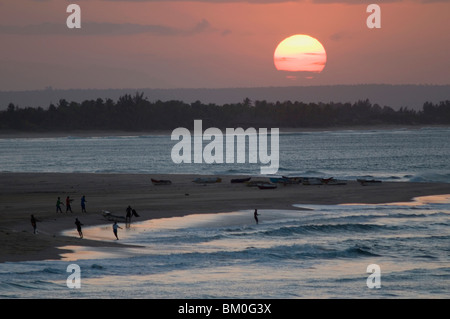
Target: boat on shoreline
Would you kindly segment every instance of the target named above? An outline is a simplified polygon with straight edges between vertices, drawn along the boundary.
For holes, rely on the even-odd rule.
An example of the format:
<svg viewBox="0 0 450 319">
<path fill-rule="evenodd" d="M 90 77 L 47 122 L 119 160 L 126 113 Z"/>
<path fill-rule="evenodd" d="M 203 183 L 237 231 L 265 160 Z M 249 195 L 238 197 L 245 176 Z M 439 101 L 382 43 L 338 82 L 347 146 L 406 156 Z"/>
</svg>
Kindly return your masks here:
<svg viewBox="0 0 450 319">
<path fill-rule="evenodd" d="M 305 177 L 302 182 L 304 186 L 305 185 L 322 185 L 323 183 L 321 178 L 309 177 Z"/>
<path fill-rule="evenodd" d="M 347 185 L 347 181 L 346 180 L 342 180 L 332 179 L 332 180 L 326 183 L 326 185 Z"/>
<path fill-rule="evenodd" d="M 346 185 L 347 183 L 347 181 L 345 180 L 340 180 L 334 178 L 334 177 L 330 177 L 332 178 L 322 179 L 322 184 L 327 185 Z"/>
<path fill-rule="evenodd" d="M 192 181 L 195 183 L 203 184 L 210 183 L 219 183 L 223 180 L 221 178 L 215 177 L 198 177 L 200 178 L 196 178 Z"/>
<path fill-rule="evenodd" d="M 257 186 L 259 189 L 276 189 L 277 187 L 277 185 L 272 183 L 264 182 L 262 183 L 258 183 Z"/>
<path fill-rule="evenodd" d="M 298 177 L 291 177 L 284 176 L 280 177 L 271 177 L 270 180 L 271 183 L 278 183 L 286 185 L 287 184 L 300 184 L 302 180 L 302 178 Z"/>
<path fill-rule="evenodd" d="M 151 180 L 154 186 L 155 185 L 170 185 L 173 183 L 169 180 L 157 180 L 152 178 Z"/>
<path fill-rule="evenodd" d="M 231 183 L 242 183 L 249 182 L 251 179 L 251 177 L 247 177 L 249 178 L 243 178 L 231 179 Z"/>
</svg>

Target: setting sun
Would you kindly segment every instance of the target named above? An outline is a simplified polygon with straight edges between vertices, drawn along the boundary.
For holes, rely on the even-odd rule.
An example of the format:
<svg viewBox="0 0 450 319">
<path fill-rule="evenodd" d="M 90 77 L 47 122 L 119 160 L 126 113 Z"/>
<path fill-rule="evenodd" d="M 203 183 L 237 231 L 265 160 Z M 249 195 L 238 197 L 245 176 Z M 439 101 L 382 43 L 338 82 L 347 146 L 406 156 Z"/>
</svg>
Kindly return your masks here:
<svg viewBox="0 0 450 319">
<path fill-rule="evenodd" d="M 316 39 L 307 35 L 294 35 L 285 39 L 279 43 L 274 53 L 274 62 L 276 69 L 280 71 L 303 72 L 307 72 L 320 73 L 326 65 L 326 53 L 322 44 Z"/>
</svg>

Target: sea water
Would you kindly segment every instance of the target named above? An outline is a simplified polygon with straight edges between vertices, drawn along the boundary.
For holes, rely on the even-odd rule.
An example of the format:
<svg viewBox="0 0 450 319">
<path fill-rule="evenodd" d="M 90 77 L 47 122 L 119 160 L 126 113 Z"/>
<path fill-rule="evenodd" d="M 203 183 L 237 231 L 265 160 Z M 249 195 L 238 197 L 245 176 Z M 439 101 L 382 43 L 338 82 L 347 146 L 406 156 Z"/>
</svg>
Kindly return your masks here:
<svg viewBox="0 0 450 319">
<path fill-rule="evenodd" d="M 132 248 L 88 248 L 64 247 L 74 249 L 74 253 L 65 253 L 62 260 L 6 263 L 0 264 L 0 298 L 243 298 L 272 298 L 276 299 L 311 298 L 449 298 L 450 292 L 450 196 L 423 197 L 417 202 L 374 205 L 295 205 L 292 210 L 259 210 L 259 225 L 254 221 L 252 210 L 215 214 L 203 214 L 133 223 L 129 228 L 119 229 L 121 243 L 136 245 Z M 84 230 L 85 238 L 112 238 L 111 225 L 88 228 Z M 71 263 L 80 266 L 80 289 L 72 289 L 67 287 L 67 278 L 72 274 L 66 270 Z M 366 267 L 374 264 L 379 266 L 379 288 L 372 288 L 366 283 L 372 274 Z M 75 231 L 69 231 L 67 235 L 76 236 Z"/>
<path fill-rule="evenodd" d="M 450 182 L 450 128 L 436 128 L 376 130 L 357 130 L 291 133 L 279 134 L 279 156 L 280 162 L 279 175 L 333 177 L 341 179 L 372 178 L 394 181 L 427 181 Z M 138 135 L 130 136 L 78 137 L 72 136 L 49 138 L 0 138 L 0 172 L 26 172 L 101 173 L 166 174 L 259 175 L 261 164 L 242 163 L 226 164 L 174 164 L 171 158 L 171 150 L 178 141 L 172 141 L 169 135 Z M 246 152 L 248 157 L 248 142 Z M 209 141 L 204 141 L 205 146 Z"/>
<path fill-rule="evenodd" d="M 368 205 L 295 205 L 289 210 L 259 210 L 259 225 L 254 222 L 253 211 L 240 211 L 217 214 L 202 214 L 132 223 L 129 228 L 119 229 L 120 242 L 136 246 L 122 249 L 67 247 L 74 253 L 64 253 L 62 260 L 0 263 L 0 298 L 306 298 L 449 298 L 450 291 L 450 196 L 425 197 L 411 203 Z M 450 128 L 431 128 L 414 130 L 339 131 L 280 134 L 280 174 L 299 176 L 332 176 L 339 178 L 373 177 L 385 180 L 450 182 Z M 19 172 L 164 173 L 255 174 L 260 167 L 246 164 L 230 167 L 226 165 L 205 165 L 177 166 L 170 162 L 170 149 L 174 143 L 169 136 L 78 137 L 0 139 L 0 171 Z M 83 229 L 85 238 L 112 240 L 111 225 Z M 81 289 L 72 289 L 67 286 L 68 268 L 73 263 L 80 267 Z M 367 270 L 369 265 L 379 265 L 380 288 L 370 288 L 366 282 L 373 274 Z M 76 231 L 68 231 L 67 235 L 77 237 Z"/>
</svg>

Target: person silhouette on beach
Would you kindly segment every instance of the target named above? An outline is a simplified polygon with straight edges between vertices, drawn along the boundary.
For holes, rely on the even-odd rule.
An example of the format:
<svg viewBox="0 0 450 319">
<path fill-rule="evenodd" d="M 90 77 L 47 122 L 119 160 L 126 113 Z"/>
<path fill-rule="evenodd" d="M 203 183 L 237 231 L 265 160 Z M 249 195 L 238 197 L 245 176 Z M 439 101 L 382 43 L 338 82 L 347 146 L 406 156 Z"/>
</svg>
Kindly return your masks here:
<svg viewBox="0 0 450 319">
<path fill-rule="evenodd" d="M 256 217 L 260 215 L 257 213 L 257 209 L 255 209 L 254 214 L 254 218 L 256 222 L 257 225 L 259 222 L 258 217 Z"/>
<path fill-rule="evenodd" d="M 61 205 L 65 205 L 61 202 L 60 197 L 58 197 L 56 204 L 56 213 L 60 212 L 61 213 L 62 213 L 61 206 Z"/>
<path fill-rule="evenodd" d="M 125 219 L 127 227 L 129 227 L 130 222 L 131 222 L 132 213 L 132 209 L 130 205 L 126 208 L 126 219 Z"/>
<path fill-rule="evenodd" d="M 69 210 L 72 214 L 71 203 L 73 200 L 69 198 L 71 197 L 67 196 L 66 199 L 66 214 Z"/>
<path fill-rule="evenodd" d="M 86 208 L 85 204 L 86 205 L 85 203 L 87 202 L 85 198 L 85 196 L 84 194 L 81 198 L 81 206 L 82 212 L 86 213 Z"/>
<path fill-rule="evenodd" d="M 77 230 L 79 234 L 80 238 L 83 238 L 83 235 L 81 226 L 84 225 L 77 219 L 79 218 L 76 218 L 75 223 L 77 227 Z"/>
<path fill-rule="evenodd" d="M 31 224 L 33 228 L 33 233 L 36 234 L 36 232 L 37 224 L 36 226 L 37 221 L 32 213 L 31 218 Z"/>
<path fill-rule="evenodd" d="M 115 236 L 117 240 L 119 240 L 117 232 L 119 227 L 121 230 L 122 228 L 117 224 L 116 220 L 113 225 L 113 231 Z"/>
</svg>

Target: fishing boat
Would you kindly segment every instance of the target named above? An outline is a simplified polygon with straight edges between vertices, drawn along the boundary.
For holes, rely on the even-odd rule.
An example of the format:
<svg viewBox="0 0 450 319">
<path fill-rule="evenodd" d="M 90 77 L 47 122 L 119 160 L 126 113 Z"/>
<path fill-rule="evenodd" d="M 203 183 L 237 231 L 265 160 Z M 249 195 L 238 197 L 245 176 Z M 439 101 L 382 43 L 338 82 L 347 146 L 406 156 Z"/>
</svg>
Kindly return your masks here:
<svg viewBox="0 0 450 319">
<path fill-rule="evenodd" d="M 347 183 L 347 181 L 345 180 L 340 180 L 336 179 L 333 177 L 329 178 L 322 178 L 321 180 L 322 184 L 327 185 L 346 185 Z"/>
<path fill-rule="evenodd" d="M 300 184 L 302 182 L 302 178 L 300 177 L 289 177 L 283 176 L 283 178 L 287 180 L 287 184 Z"/>
<path fill-rule="evenodd" d="M 248 187 L 256 187 L 259 185 L 257 184 L 266 183 L 265 181 L 248 181 L 243 183 Z"/>
<path fill-rule="evenodd" d="M 321 180 L 323 184 L 328 184 L 328 183 L 333 181 L 335 179 L 332 177 L 328 178 L 322 178 Z"/>
<path fill-rule="evenodd" d="M 155 185 L 169 185 L 173 183 L 169 180 L 157 180 L 152 178 L 151 180 L 154 186 Z"/>
<path fill-rule="evenodd" d="M 259 189 L 273 189 L 277 188 L 277 185 L 272 183 L 265 182 L 263 183 L 258 183 L 257 186 Z"/>
<path fill-rule="evenodd" d="M 283 176 L 281 177 L 274 177 L 270 178 L 270 182 L 273 183 L 288 184 L 299 184 L 301 180 L 301 178 L 295 177 L 289 177 Z"/>
<path fill-rule="evenodd" d="M 323 183 L 321 178 L 311 178 L 307 177 L 303 179 L 303 185 L 322 185 Z"/>
<path fill-rule="evenodd" d="M 249 182 L 251 178 L 252 177 L 247 177 L 249 178 L 243 178 L 231 179 L 231 183 L 242 183 Z"/>
<path fill-rule="evenodd" d="M 347 183 L 347 181 L 346 180 L 342 180 L 334 179 L 334 178 L 330 180 L 325 184 L 328 185 L 346 185 Z"/>
<path fill-rule="evenodd" d="M 200 178 L 197 178 L 193 180 L 193 182 L 201 184 L 212 183 L 219 183 L 223 180 L 221 178 L 211 177 L 204 177 Z"/>
</svg>

